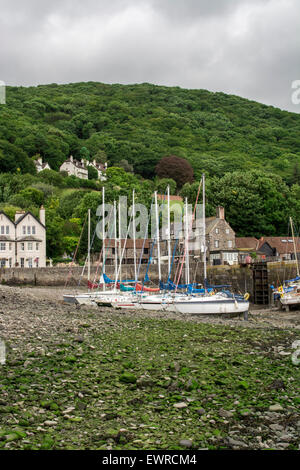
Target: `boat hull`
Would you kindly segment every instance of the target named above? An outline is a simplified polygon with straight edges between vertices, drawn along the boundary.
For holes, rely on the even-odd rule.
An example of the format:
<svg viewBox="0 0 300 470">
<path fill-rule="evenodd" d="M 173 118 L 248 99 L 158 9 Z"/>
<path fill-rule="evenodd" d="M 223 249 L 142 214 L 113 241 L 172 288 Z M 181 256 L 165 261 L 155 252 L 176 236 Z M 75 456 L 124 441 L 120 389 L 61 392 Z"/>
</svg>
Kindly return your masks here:
<svg viewBox="0 0 300 470">
<path fill-rule="evenodd" d="M 204 298 L 202 299 L 189 299 L 182 301 L 175 301 L 174 304 L 177 312 L 184 314 L 208 315 L 212 314 L 216 315 L 223 314 L 235 314 L 248 312 L 249 308 L 249 302 L 245 301 L 239 301 L 232 299 L 220 299 Z"/>
</svg>

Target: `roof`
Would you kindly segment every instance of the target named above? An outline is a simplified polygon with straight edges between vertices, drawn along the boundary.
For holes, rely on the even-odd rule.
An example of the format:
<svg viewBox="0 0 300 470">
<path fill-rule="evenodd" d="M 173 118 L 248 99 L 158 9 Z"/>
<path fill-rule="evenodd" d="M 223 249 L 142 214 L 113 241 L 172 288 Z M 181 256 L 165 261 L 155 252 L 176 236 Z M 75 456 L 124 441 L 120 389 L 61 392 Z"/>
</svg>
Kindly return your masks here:
<svg viewBox="0 0 300 470">
<path fill-rule="evenodd" d="M 261 249 L 265 242 L 269 244 L 271 248 L 276 249 L 277 253 L 282 254 L 286 254 L 293 253 L 294 251 L 294 247 L 293 238 L 291 237 L 263 237 L 259 240 L 258 249 Z M 295 240 L 296 252 L 300 252 L 300 238 L 295 236 Z"/>
<path fill-rule="evenodd" d="M 31 215 L 44 229 L 45 227 L 46 226 L 42 224 L 40 220 L 36 217 L 29 211 L 27 211 L 27 212 L 20 217 L 19 217 L 15 223 L 15 225 L 18 225 L 27 215 Z"/>
<path fill-rule="evenodd" d="M 170 201 L 177 201 L 182 202 L 183 200 L 183 198 L 179 196 L 174 195 L 170 195 L 169 197 Z M 163 201 L 167 202 L 167 195 L 157 194 L 157 199 L 160 200 L 165 200 Z"/>
<path fill-rule="evenodd" d="M 137 239 L 135 240 L 136 248 L 139 249 L 145 248 L 149 248 L 150 244 L 152 243 L 152 239 L 146 239 L 144 242 L 144 239 Z M 133 249 L 134 245 L 134 241 L 133 239 L 129 239 L 125 240 L 126 239 L 121 239 L 121 247 L 123 248 L 126 240 L 126 248 L 131 249 Z M 105 245 L 111 248 L 115 248 L 115 239 L 105 239 L 104 243 Z M 117 245 L 119 248 L 119 244 L 117 240 Z"/>
<path fill-rule="evenodd" d="M 254 237 L 237 237 L 235 238 L 236 248 L 243 250 L 251 250 L 255 251 L 259 248 L 258 247 L 259 240 Z"/>
</svg>

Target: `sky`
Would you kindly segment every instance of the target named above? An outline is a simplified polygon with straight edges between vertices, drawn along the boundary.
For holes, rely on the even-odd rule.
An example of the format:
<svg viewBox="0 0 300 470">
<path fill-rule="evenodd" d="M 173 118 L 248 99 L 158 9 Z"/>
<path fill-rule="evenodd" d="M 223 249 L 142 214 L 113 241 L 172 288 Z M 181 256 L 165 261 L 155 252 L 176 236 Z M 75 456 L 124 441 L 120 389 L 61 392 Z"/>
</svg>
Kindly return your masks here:
<svg viewBox="0 0 300 470">
<path fill-rule="evenodd" d="M 237 95 L 294 112 L 300 112 L 300 105 L 293 98 L 292 82 L 299 81 L 295 86 L 300 88 L 300 0 L 50 0 L 0 0 L 0 80 L 9 85 L 21 85 L 26 86 L 51 83 L 65 83 L 85 81 L 129 84 L 146 82 L 160 85 L 216 91 Z"/>
</svg>

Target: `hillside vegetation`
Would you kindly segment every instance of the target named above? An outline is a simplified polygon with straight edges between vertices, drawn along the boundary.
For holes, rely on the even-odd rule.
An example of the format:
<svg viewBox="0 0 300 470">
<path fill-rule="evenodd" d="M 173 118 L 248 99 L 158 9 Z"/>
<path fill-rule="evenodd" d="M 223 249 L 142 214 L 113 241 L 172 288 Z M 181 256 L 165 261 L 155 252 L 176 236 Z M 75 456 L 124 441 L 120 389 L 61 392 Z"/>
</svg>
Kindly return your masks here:
<svg viewBox="0 0 300 470">
<path fill-rule="evenodd" d="M 209 175 L 220 176 L 229 171 L 238 170 L 261 169 L 279 174 L 292 183 L 300 175 L 300 115 L 292 113 L 235 96 L 201 90 L 191 90 L 147 84 L 133 85 L 111 85 L 90 82 L 61 85 L 53 84 L 34 87 L 7 87 L 7 105 L 0 108 L 0 171 L 13 171 L 17 165 L 24 171 L 29 171 L 32 165 L 28 158 L 40 153 L 55 171 L 69 155 L 79 156 L 81 148 L 85 146 L 92 156 L 101 150 L 107 157 L 112 167 L 125 158 L 133 167 L 135 172 L 146 178 L 153 177 L 155 165 L 165 155 L 170 153 L 189 159 L 197 178 L 204 169 Z"/>
<path fill-rule="evenodd" d="M 106 187 L 106 202 L 112 202 L 122 196 L 128 196 L 130 205 L 132 190 L 136 191 L 136 201 L 150 207 L 154 191 L 164 194 L 169 183 L 172 194 L 179 193 L 194 205 L 202 172 L 206 174 L 207 216 L 214 215 L 217 204 L 225 206 L 226 218 L 238 236 L 287 235 L 289 216 L 300 226 L 300 115 L 281 110 L 234 96 L 200 90 L 185 90 L 178 87 L 170 88 L 148 84 L 134 85 L 108 85 L 90 82 L 62 85 L 53 84 L 34 87 L 7 87 L 7 105 L 0 106 L 0 208 L 13 218 L 17 209 L 31 210 L 36 216 L 41 203 L 46 209 L 47 241 L 47 256 L 57 258 L 65 254 L 72 256 L 79 239 L 88 209 L 92 209 L 92 228 L 96 226 L 96 209 L 102 202 L 102 185 Z M 76 158 L 95 159 L 100 162 L 108 161 L 107 182 L 94 181 L 92 173 L 86 181 L 57 172 L 60 166 L 71 154 Z M 171 166 L 162 167 L 162 158 L 171 155 L 184 159 L 182 168 L 192 167 L 188 177 L 188 171 L 172 171 Z M 37 174 L 33 159 L 38 156 L 48 162 L 53 170 L 45 170 Z M 84 256 L 87 246 L 87 230 L 85 224 L 79 256 Z M 99 251 L 101 244 L 97 239 L 93 250 Z"/>
</svg>

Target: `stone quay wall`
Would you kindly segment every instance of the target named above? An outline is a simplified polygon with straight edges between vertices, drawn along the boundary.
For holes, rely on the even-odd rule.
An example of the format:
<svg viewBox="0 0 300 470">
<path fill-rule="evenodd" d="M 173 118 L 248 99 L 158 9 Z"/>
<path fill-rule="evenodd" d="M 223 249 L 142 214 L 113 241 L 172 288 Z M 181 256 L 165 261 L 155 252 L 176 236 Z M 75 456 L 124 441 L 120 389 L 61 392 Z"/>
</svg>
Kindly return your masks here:
<svg viewBox="0 0 300 470">
<path fill-rule="evenodd" d="M 63 286 L 67 283 L 68 286 L 77 286 L 79 282 L 81 286 L 87 286 L 87 268 L 83 273 L 83 268 L 78 266 L 71 267 L 23 268 L 0 268 L 0 283 L 8 285 L 58 286 Z M 234 291 L 243 293 L 246 292 L 253 293 L 252 271 L 249 265 L 244 267 L 238 265 L 234 266 L 208 266 L 207 271 L 208 280 L 211 284 L 218 285 L 231 285 Z M 295 262 L 278 262 L 267 264 L 268 270 L 268 285 L 272 284 L 276 286 L 281 284 L 283 280 L 294 278 L 297 274 Z M 203 267 L 198 263 L 190 263 L 190 282 L 195 282 L 199 283 L 203 282 Z M 134 265 L 123 265 L 121 273 L 121 279 L 134 279 Z M 158 280 L 158 270 L 156 265 L 151 265 L 148 272 L 151 281 L 156 284 Z M 90 279 L 93 281 L 97 272 L 99 277 L 101 270 L 95 266 L 91 266 L 91 274 Z M 105 272 L 110 278 L 114 279 L 114 266 L 106 266 Z M 167 265 L 161 265 L 162 279 L 166 280 L 168 276 L 168 269 Z M 142 279 L 147 269 L 147 265 L 141 265 L 138 278 Z M 180 283 L 185 283 L 185 268 L 183 267 Z"/>
</svg>

